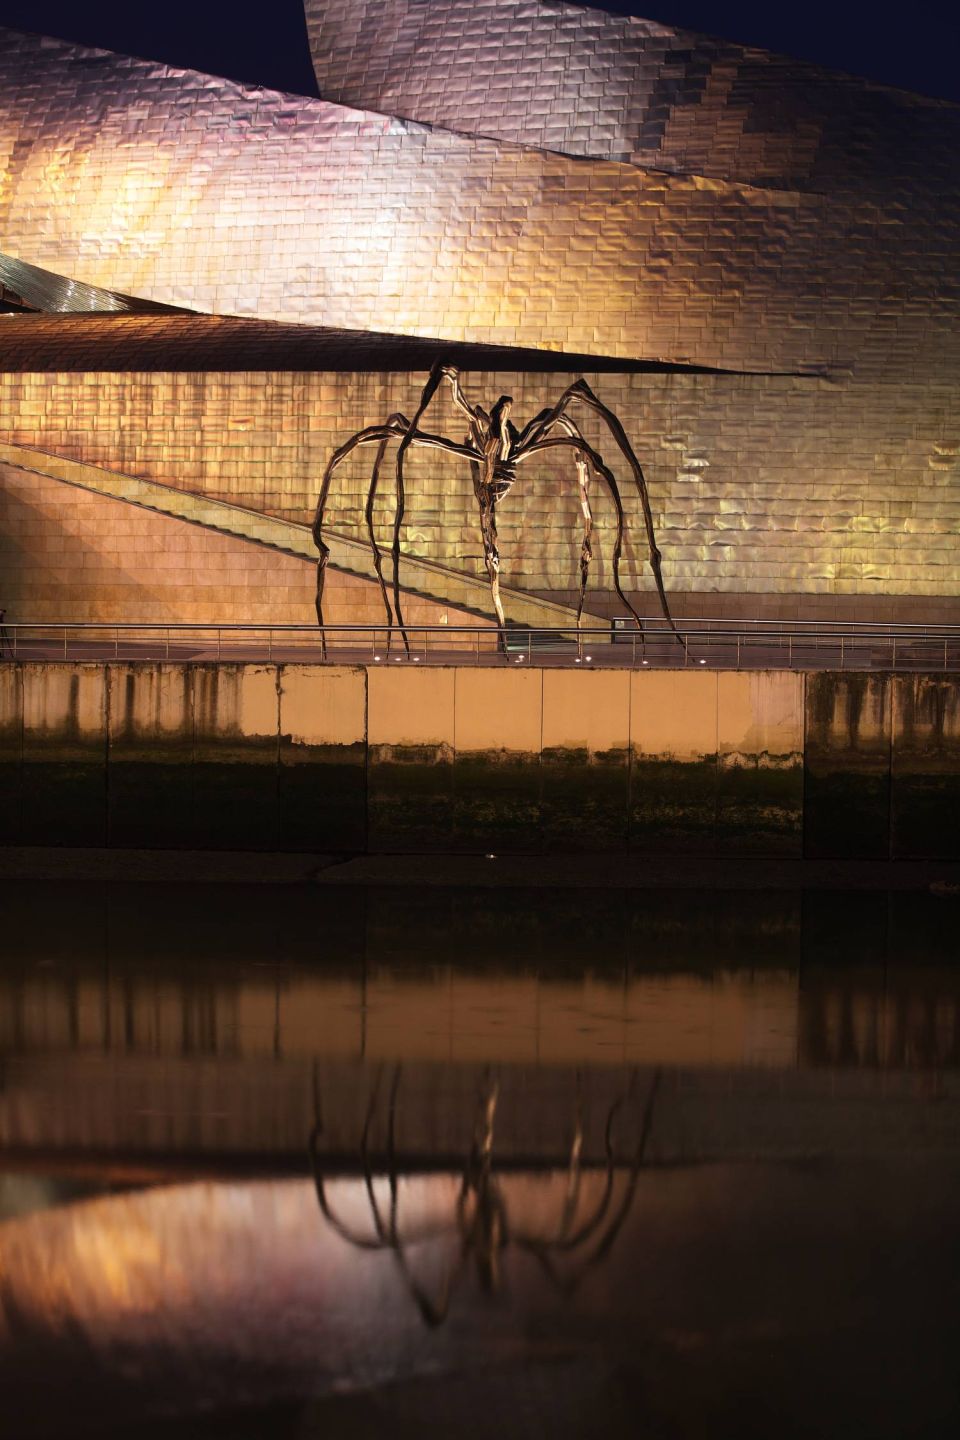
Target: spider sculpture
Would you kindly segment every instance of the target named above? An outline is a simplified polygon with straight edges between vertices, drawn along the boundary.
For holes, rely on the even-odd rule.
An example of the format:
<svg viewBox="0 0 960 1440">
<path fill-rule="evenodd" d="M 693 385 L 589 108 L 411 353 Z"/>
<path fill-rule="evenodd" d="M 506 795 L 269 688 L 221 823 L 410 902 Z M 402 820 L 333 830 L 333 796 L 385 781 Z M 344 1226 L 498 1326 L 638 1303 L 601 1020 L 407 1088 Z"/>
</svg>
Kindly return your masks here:
<svg viewBox="0 0 960 1440">
<path fill-rule="evenodd" d="M 628 1093 L 611 1105 L 605 1124 L 605 1177 L 601 1194 L 587 1214 L 580 1215 L 583 1135 L 578 1097 L 564 1200 L 556 1227 L 552 1234 L 534 1234 L 512 1224 L 494 1168 L 494 1129 L 499 1091 L 495 1078 L 489 1076 L 479 1096 L 476 1123 L 451 1222 L 433 1222 L 405 1232 L 400 1225 L 395 1123 L 402 1070 L 398 1065 L 393 1074 L 388 1100 L 386 1150 L 389 1203 L 383 1208 L 376 1194 L 370 1151 L 370 1136 L 379 1101 L 382 1076 L 378 1075 L 365 1117 L 360 1150 L 373 1230 L 364 1233 L 351 1228 L 332 1210 L 326 1189 L 324 1163 L 320 1146 L 323 1128 L 319 1089 L 315 1070 L 315 1124 L 310 1136 L 309 1152 L 319 1206 L 325 1219 L 340 1237 L 362 1251 L 390 1251 L 424 1323 L 434 1328 L 446 1320 L 453 1288 L 472 1256 L 482 1291 L 493 1294 L 499 1289 L 501 1253 L 511 1244 L 534 1257 L 552 1282 L 565 1294 L 573 1293 L 589 1269 L 606 1259 L 632 1207 L 649 1137 L 660 1072 L 655 1072 L 643 1104 L 636 1139 L 618 1165 L 627 1175 L 616 1198 L 617 1161 L 613 1140 L 615 1122 L 626 1101 L 635 1099 L 635 1076 Z M 437 1295 L 431 1295 L 413 1271 L 409 1250 L 452 1235 L 459 1240 L 458 1251 Z"/>
<path fill-rule="evenodd" d="M 616 514 L 616 537 L 611 561 L 615 591 L 642 631 L 640 616 L 623 591 L 619 571 L 624 535 L 624 511 L 616 478 L 597 450 L 590 445 L 569 412 L 577 400 L 601 416 L 631 470 L 642 506 L 650 562 L 664 616 L 676 635 L 666 596 L 648 493 L 641 466 L 616 415 L 597 398 L 582 377 L 570 385 L 553 406 L 543 409 L 519 431 L 510 419 L 513 398 L 502 394 L 489 412 L 469 403 L 464 393 L 458 368 L 441 361 L 432 368 L 412 420 L 395 411 L 383 423 L 360 430 L 335 451 L 323 476 L 312 532 L 319 553 L 316 602 L 318 624 L 323 627 L 322 599 L 329 548 L 323 540 L 324 516 L 333 474 L 357 447 L 377 445 L 364 515 L 388 624 L 397 624 L 409 654 L 400 598 L 400 535 L 405 509 L 404 462 L 413 445 L 436 449 L 469 462 L 472 470 L 474 490 L 478 504 L 484 557 L 502 647 L 505 647 L 505 617 L 499 591 L 500 559 L 497 540 L 496 508 L 515 482 L 519 464 L 557 447 L 573 451 L 584 527 L 579 566 L 579 597 L 575 622 L 579 632 L 591 559 L 593 520 L 589 490 L 592 476 L 604 481 Z M 396 458 L 392 554 L 392 609 L 383 572 L 383 557 L 374 530 L 374 507 L 387 448 L 393 439 L 399 440 Z M 454 403 L 467 420 L 469 434 L 460 443 L 421 429 L 421 421 L 442 382 L 448 382 Z"/>
</svg>

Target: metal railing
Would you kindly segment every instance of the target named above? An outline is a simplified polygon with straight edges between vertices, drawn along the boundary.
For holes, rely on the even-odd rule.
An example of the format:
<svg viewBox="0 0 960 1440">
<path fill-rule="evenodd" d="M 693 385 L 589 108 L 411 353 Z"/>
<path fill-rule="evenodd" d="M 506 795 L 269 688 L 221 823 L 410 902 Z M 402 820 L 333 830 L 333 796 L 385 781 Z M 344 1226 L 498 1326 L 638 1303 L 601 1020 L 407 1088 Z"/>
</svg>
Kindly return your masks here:
<svg viewBox="0 0 960 1440">
<path fill-rule="evenodd" d="M 508 627 L 504 646 L 495 626 L 408 625 L 404 628 L 366 625 L 293 625 L 192 623 L 106 624 L 95 622 L 7 622 L 0 631 L 0 659 L 51 661 L 139 661 L 244 662 L 255 661 L 320 663 L 589 666 L 600 668 L 670 668 L 895 670 L 960 671 L 960 626 L 842 622 L 684 619 L 673 633 L 659 616 L 643 621 L 643 629 L 614 626 L 576 630 L 575 626 L 550 628 Z"/>
</svg>

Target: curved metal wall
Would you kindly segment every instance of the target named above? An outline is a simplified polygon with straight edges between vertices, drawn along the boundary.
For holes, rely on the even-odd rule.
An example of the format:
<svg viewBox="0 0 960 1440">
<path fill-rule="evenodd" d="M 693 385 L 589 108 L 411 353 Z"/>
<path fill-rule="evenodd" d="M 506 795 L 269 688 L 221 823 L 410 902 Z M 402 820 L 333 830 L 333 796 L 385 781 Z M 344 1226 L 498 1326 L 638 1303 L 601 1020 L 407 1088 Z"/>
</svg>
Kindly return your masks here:
<svg viewBox="0 0 960 1440">
<path fill-rule="evenodd" d="M 10 32 L 0 32 L 0 220 L 5 254 L 100 290 L 227 315 L 253 315 L 296 323 L 702 364 L 754 373 L 653 379 L 605 376 L 601 382 L 649 467 L 671 591 L 837 596 L 956 595 L 960 582 L 955 540 L 960 517 L 960 150 L 956 110 L 826 77 L 808 105 L 841 96 L 833 126 L 821 125 L 807 165 L 796 103 L 803 84 L 783 87 L 780 188 L 699 172 L 671 173 L 603 158 L 589 160 L 445 130 Z M 345 377 L 324 385 L 322 403 L 303 390 L 310 431 L 292 468 L 286 457 L 300 411 L 278 410 L 268 385 L 255 405 L 231 384 L 226 431 L 199 405 L 182 414 L 202 443 L 177 448 L 177 422 L 152 413 L 131 425 L 126 392 L 94 397 L 110 433 L 96 433 L 62 408 L 8 410 L 7 429 L 40 444 L 92 447 L 97 463 L 146 467 L 177 484 L 196 470 L 200 488 L 263 491 L 263 508 L 307 508 L 328 447 L 354 429 L 353 383 Z M 544 475 L 503 517 L 513 583 L 561 592 L 575 582 L 576 512 L 563 513 L 564 477 Z M 411 522 L 408 549 L 472 566 L 477 546 L 462 481 L 436 466 L 424 480 L 425 508 Z M 743 169 L 774 121 L 770 87 L 765 130 L 756 105 L 738 120 L 715 113 L 716 169 Z M 377 394 L 370 419 L 394 409 L 409 385 L 371 357 L 362 370 Z M 680 64 L 671 31 L 640 25 L 664 75 Z M 526 408 L 552 397 L 555 383 L 514 377 L 509 383 Z M 584 81 L 597 120 L 588 143 L 604 151 L 608 112 Z M 364 481 L 358 474 L 339 501 L 347 529 Z M 537 24 L 565 16 L 572 7 L 525 7 Z M 473 24 L 506 11 L 499 3 L 462 9 Z M 575 10 L 602 37 L 610 18 Z M 529 36 L 502 28 L 521 60 Z M 283 498 L 268 494 L 268 474 L 282 475 Z M 370 76 L 379 62 L 376 35 L 368 39 Z M 101 452 L 120 436 L 123 461 Z M 703 94 L 694 109 L 713 114 Z M 469 50 L 479 76 L 483 54 Z"/>
<path fill-rule="evenodd" d="M 425 4 L 420 0 L 304 0 L 314 68 L 323 98 L 411 118 L 464 133 L 485 135 L 560 152 L 779 188 L 830 190 L 904 182 L 913 190 L 957 174 L 960 107 L 835 73 L 764 50 L 559 0 L 476 0 Z"/>
<path fill-rule="evenodd" d="M 0 154 L 6 166 L 0 201 L 5 253 L 89 285 L 195 309 L 299 322 L 686 362 L 763 372 L 829 367 L 880 373 L 894 360 L 898 375 L 942 374 L 944 360 L 960 370 L 958 247 L 960 192 L 900 198 L 895 204 L 771 189 L 568 157 L 456 135 L 308 99 L 249 89 L 207 76 L 4 32 L 0 41 Z"/>
</svg>

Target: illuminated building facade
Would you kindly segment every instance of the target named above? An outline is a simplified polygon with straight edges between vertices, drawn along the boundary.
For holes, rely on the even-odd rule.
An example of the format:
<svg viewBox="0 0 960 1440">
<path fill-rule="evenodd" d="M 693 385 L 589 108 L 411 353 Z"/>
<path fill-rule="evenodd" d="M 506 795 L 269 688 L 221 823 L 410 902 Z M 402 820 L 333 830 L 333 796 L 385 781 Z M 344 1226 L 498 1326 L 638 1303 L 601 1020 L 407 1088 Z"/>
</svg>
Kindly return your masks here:
<svg viewBox="0 0 960 1440">
<path fill-rule="evenodd" d="M 1 322 L 0 586 L 15 618 L 311 620 L 310 556 L 302 541 L 326 458 L 347 435 L 397 409 L 412 414 L 425 369 L 443 355 L 463 366 L 471 398 L 487 404 L 506 391 L 525 420 L 581 373 L 622 419 L 646 469 L 669 589 L 677 613 L 960 619 L 955 532 L 960 518 L 960 109 L 660 25 L 537 0 L 423 6 L 412 0 L 306 0 L 320 101 L 10 32 L 0 34 Z M 434 584 L 407 572 L 423 621 L 489 611 L 469 473 L 434 454 L 413 463 L 403 550 L 435 565 Z M 525 474 L 499 515 L 504 581 L 530 600 L 525 616 L 547 623 L 536 599 L 570 603 L 579 559 L 579 503 L 569 464 L 547 462 Z M 381 618 L 362 535 L 367 467 L 344 468 L 328 520 L 344 542 L 332 617 Z M 592 613 L 617 611 L 609 576 L 611 517 L 600 508 Z M 635 505 L 624 568 L 645 609 L 656 609 Z M 454 436 L 462 423 L 443 400 L 433 428 Z M 100 562 L 62 565 L 59 557 L 97 552 Z"/>
</svg>

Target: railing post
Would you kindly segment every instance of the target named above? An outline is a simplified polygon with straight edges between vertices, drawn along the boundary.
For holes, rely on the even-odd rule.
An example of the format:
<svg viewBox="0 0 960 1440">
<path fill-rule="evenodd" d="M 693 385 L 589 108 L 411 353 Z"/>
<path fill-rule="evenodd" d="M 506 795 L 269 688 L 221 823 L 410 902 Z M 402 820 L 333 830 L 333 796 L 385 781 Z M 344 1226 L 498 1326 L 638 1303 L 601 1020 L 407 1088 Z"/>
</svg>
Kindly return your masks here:
<svg viewBox="0 0 960 1440">
<path fill-rule="evenodd" d="M 221 631 L 218 626 L 216 634 L 217 650 L 217 659 L 219 663 L 221 656 Z"/>
<path fill-rule="evenodd" d="M 741 637 L 738 631 L 736 643 L 736 667 L 739 672 L 741 666 Z"/>
<path fill-rule="evenodd" d="M 272 633 L 273 635 L 272 626 L 268 630 L 268 662 L 272 662 Z"/>
<path fill-rule="evenodd" d="M 896 634 L 892 638 L 892 646 L 891 669 L 895 670 L 896 666 Z"/>
<path fill-rule="evenodd" d="M 68 643 L 67 638 L 67 627 L 64 625 L 63 632 L 63 657 L 65 661 L 68 657 L 67 646 Z"/>
<path fill-rule="evenodd" d="M 788 668 L 792 668 L 792 634 L 788 636 Z"/>
<path fill-rule="evenodd" d="M 844 636 L 841 632 L 840 641 L 840 669 L 844 670 Z"/>
<path fill-rule="evenodd" d="M 165 657 L 168 661 L 170 657 L 170 631 L 168 626 L 165 633 Z"/>
</svg>

